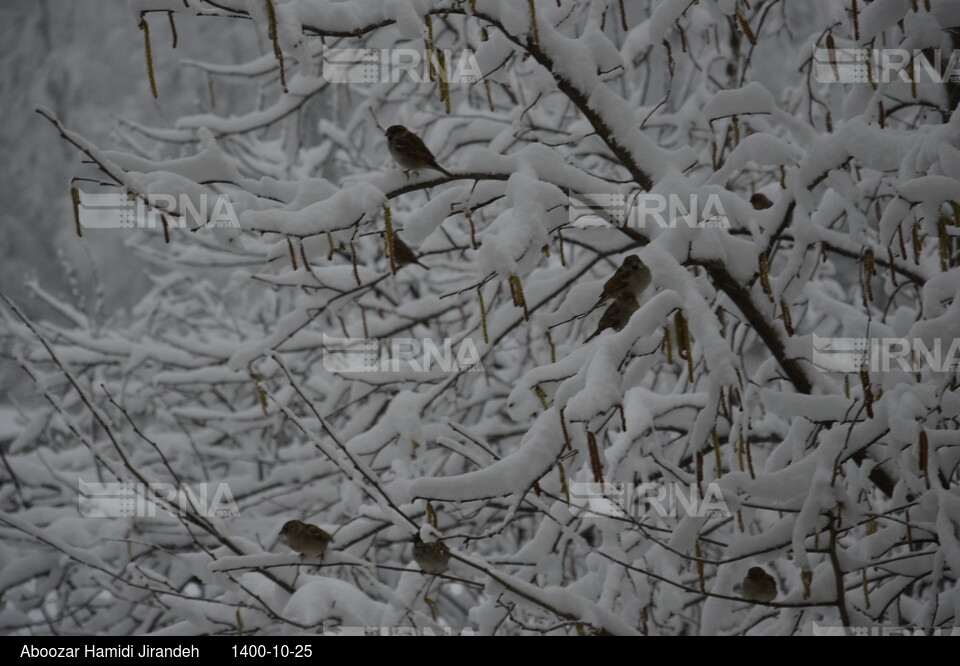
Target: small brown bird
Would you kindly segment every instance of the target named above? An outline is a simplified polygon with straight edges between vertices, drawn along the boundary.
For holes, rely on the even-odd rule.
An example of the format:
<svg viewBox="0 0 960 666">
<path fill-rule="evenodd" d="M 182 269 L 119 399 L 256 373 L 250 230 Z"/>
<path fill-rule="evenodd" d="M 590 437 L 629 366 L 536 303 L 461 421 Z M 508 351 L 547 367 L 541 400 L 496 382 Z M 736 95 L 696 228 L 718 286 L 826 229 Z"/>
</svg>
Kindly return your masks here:
<svg viewBox="0 0 960 666">
<path fill-rule="evenodd" d="M 429 168 L 440 172 L 447 176 L 452 177 L 452 175 L 437 163 L 435 157 L 418 136 L 403 126 L 399 125 L 393 125 L 386 130 L 385 134 L 388 140 L 388 148 L 395 161 L 406 171 L 419 171 L 425 168 Z"/>
<path fill-rule="evenodd" d="M 450 557 L 450 551 L 442 542 L 436 541 L 427 543 L 422 541 L 419 534 L 415 534 L 413 542 L 413 555 L 416 562 L 425 573 L 432 574 L 440 574 L 447 570 Z"/>
<path fill-rule="evenodd" d="M 330 534 L 315 525 L 305 523 L 298 520 L 290 520 L 284 524 L 279 534 L 285 537 L 288 546 L 293 550 L 300 553 L 302 558 L 306 556 L 322 556 L 332 538 Z"/>
<path fill-rule="evenodd" d="M 605 330 L 611 328 L 616 331 L 620 331 L 625 327 L 632 315 L 639 307 L 637 300 L 631 296 L 627 296 L 618 298 L 608 307 L 601 317 L 596 331 L 583 342 L 588 342 Z"/>
<path fill-rule="evenodd" d="M 773 601 L 777 595 L 777 585 L 775 579 L 763 569 L 760 567 L 751 567 L 741 586 L 741 590 L 743 598 L 750 601 L 769 602 Z"/>
<path fill-rule="evenodd" d="M 399 234 L 394 233 L 394 245 L 395 261 L 398 269 L 412 264 L 416 264 L 428 270 L 431 268 L 420 262 L 418 257 L 414 251 L 400 238 Z"/>
<path fill-rule="evenodd" d="M 755 210 L 762 210 L 767 209 L 773 206 L 772 201 L 768 197 L 761 193 L 754 193 L 751 198 L 750 201 Z"/>
<path fill-rule="evenodd" d="M 652 276 L 650 270 L 637 255 L 629 255 L 624 260 L 622 264 L 616 271 L 613 276 L 606 281 L 600 298 L 594 308 L 609 300 L 629 296 L 635 299 L 649 286 Z"/>
</svg>

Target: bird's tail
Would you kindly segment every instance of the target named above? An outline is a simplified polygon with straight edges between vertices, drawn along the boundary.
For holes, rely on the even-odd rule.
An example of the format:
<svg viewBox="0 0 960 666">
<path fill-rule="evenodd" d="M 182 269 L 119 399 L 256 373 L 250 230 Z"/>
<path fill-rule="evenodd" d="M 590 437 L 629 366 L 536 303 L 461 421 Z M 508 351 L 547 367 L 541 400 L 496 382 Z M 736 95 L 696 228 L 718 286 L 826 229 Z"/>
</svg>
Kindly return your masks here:
<svg viewBox="0 0 960 666">
<path fill-rule="evenodd" d="M 606 299 L 602 297 L 584 314 L 584 316 L 588 315 L 594 311 L 598 308 L 609 299 Z"/>
<path fill-rule="evenodd" d="M 452 174 L 434 161 L 429 166 L 434 169 L 442 173 L 448 177 L 454 178 L 453 174 Z"/>
</svg>

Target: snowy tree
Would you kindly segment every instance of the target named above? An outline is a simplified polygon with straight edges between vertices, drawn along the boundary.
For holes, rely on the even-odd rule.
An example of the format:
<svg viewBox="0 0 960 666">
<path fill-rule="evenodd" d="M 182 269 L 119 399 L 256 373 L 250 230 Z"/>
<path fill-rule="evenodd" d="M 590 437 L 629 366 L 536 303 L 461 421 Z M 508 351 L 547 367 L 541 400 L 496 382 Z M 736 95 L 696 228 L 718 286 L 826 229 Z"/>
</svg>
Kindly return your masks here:
<svg viewBox="0 0 960 666">
<path fill-rule="evenodd" d="M 16 437 L 3 456 L 0 628 L 11 633 L 295 634 L 364 626 L 506 634 L 810 634 L 838 627 L 916 627 L 928 632 L 958 626 L 960 554 L 959 348 L 960 122 L 960 6 L 947 0 L 791 4 L 774 0 L 531 0 L 527 3 L 484 0 L 130 0 L 130 30 L 140 27 L 149 93 L 158 98 L 195 95 L 200 110 L 159 126 L 127 117 L 119 121 L 120 148 L 97 145 L 45 107 L 38 111 L 79 157 L 70 190 L 79 244 L 91 240 L 81 221 L 91 194 L 112 193 L 139 213 L 122 238 L 152 286 L 133 308 L 111 311 L 33 290 L 58 318 L 37 319 L 4 297 L 13 355 L 45 400 L 20 412 Z M 262 46 L 262 55 L 243 63 L 184 60 L 206 83 L 186 90 L 157 84 L 178 24 L 219 20 Z M 608 306 L 594 307 L 608 278 L 633 253 L 650 269 L 653 279 L 624 325 L 585 342 Z M 416 342 L 416 362 L 355 370 L 331 363 L 331 338 Z M 176 487 L 180 494 L 125 495 L 133 515 L 85 517 L 81 482 Z M 391 158 L 384 129 L 401 124 L 420 136 L 445 170 L 403 171 Z M 824 367 L 824 339 L 895 339 L 923 344 L 854 358 L 855 366 Z M 324 556 L 300 559 L 277 534 L 288 519 L 312 523 L 334 536 Z M 450 568 L 441 575 L 425 574 L 412 559 L 414 534 L 450 548 Z M 754 566 L 774 577 L 775 598 L 746 600 L 743 581 Z M 202 485 L 229 488 L 222 512 L 189 493 Z M 461 363 L 428 363 L 445 341 Z M 884 49 L 907 59 L 842 60 Z M 663 513 L 647 491 L 677 500 Z M 216 92 L 229 85 L 244 91 L 224 102 Z M 405 263 L 407 245 L 423 265 Z"/>
</svg>

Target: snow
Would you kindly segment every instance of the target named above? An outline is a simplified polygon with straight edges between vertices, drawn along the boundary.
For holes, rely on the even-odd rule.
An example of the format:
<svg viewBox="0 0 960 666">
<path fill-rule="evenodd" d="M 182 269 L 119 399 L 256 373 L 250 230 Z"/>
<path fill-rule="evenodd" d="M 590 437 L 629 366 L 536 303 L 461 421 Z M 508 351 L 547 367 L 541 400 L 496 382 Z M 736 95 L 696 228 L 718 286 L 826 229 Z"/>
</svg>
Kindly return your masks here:
<svg viewBox="0 0 960 666">
<path fill-rule="evenodd" d="M 762 114 L 771 113 L 775 106 L 775 102 L 770 92 L 761 84 L 757 82 L 752 82 L 746 86 L 735 90 L 720 90 L 703 106 L 703 117 L 709 121 L 727 117 L 748 114 Z"/>
<path fill-rule="evenodd" d="M 938 82 L 835 83 L 819 79 L 810 59 L 823 48 L 946 48 L 959 18 L 954 2 L 860 2 L 857 29 L 848 3 L 746 3 L 729 0 L 624 2 L 566 2 L 477 2 L 425 0 L 240 0 L 221 6 L 178 0 L 131 0 L 119 10 L 76 2 L 55 13 L 10 6 L 0 90 L 8 110 L 1 130 L 16 177 L 6 179 L 0 325 L 0 530 L 0 631 L 13 634 L 314 636 L 338 626 L 496 634 L 809 635 L 814 624 L 951 629 L 960 617 L 957 470 L 958 371 L 915 349 L 919 368 L 859 366 L 857 357 L 819 355 L 884 337 L 950 350 L 960 329 L 960 113 L 951 112 L 953 88 Z M 442 85 L 372 63 L 367 82 L 329 82 L 322 60 L 341 47 L 425 54 L 428 16 L 436 49 L 471 50 L 485 79 Z M 146 492 L 105 491 L 98 484 L 168 484 L 184 498 L 227 485 L 239 516 L 195 506 L 154 515 L 119 510 Z M 635 254 L 653 275 L 625 326 L 587 341 L 609 305 L 595 306 L 605 284 Z M 170 230 L 119 214 L 120 228 L 74 228 L 72 202 L 108 192 L 167 209 Z M 401 170 L 387 151 L 384 127 L 409 126 L 453 176 Z M 469 370 L 416 354 L 388 368 L 381 350 L 426 342 L 468 346 L 481 365 Z M 301 558 L 277 533 L 288 520 L 300 520 L 334 535 L 324 558 Z M 653 510 L 658 492 L 724 499 L 725 513 Z M 412 556 L 414 534 L 453 553 L 444 575 L 426 575 Z M 779 590 L 771 605 L 742 600 L 744 576 L 756 565 L 774 576 Z M 389 261 L 387 222 L 431 270 Z M 153 99 L 146 73 L 141 12 L 146 12 L 160 99 Z M 699 208 L 690 225 L 677 208 L 654 220 L 647 205 L 656 198 Z M 236 218 L 182 215 L 210 200 L 228 200 Z M 77 509 L 82 494 L 119 515 L 92 519 Z M 578 223 L 589 201 L 605 201 L 597 227 Z M 362 354 L 334 346 L 341 337 L 370 346 Z M 35 68 L 40 51 L 52 67 Z"/>
<path fill-rule="evenodd" d="M 24 430 L 20 424 L 17 410 L 9 407 L 2 407 L 0 410 L 0 441 L 7 441 L 12 440 L 18 436 Z"/>
</svg>

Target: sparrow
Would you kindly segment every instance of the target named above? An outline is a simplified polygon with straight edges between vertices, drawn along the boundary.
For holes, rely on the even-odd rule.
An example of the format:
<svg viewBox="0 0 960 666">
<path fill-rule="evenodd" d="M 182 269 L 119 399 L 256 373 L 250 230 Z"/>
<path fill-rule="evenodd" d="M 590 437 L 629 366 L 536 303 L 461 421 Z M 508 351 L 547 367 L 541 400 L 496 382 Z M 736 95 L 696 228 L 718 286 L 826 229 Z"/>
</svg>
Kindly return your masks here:
<svg viewBox="0 0 960 666">
<path fill-rule="evenodd" d="M 393 242 L 395 257 L 397 268 L 401 268 L 412 264 L 416 264 L 428 270 L 431 268 L 420 262 L 415 252 L 400 238 L 399 234 L 394 233 L 394 242 Z"/>
<path fill-rule="evenodd" d="M 594 308 L 609 300 L 628 296 L 636 299 L 650 284 L 652 275 L 649 269 L 637 255 L 629 255 L 624 260 L 622 264 L 616 271 L 613 276 L 606 281 L 600 298 Z"/>
<path fill-rule="evenodd" d="M 775 579 L 763 569 L 760 567 L 751 567 L 748 572 L 742 583 L 741 588 L 742 595 L 744 599 L 752 601 L 769 602 L 773 601 L 777 595 L 777 585 Z"/>
<path fill-rule="evenodd" d="M 301 553 L 301 559 L 305 556 L 323 556 L 328 544 L 332 540 L 332 536 L 317 526 L 296 520 L 290 520 L 284 524 L 279 534 L 285 537 L 288 546 L 293 550 Z"/>
<path fill-rule="evenodd" d="M 447 176 L 452 177 L 450 173 L 437 164 L 435 157 L 418 136 L 403 126 L 399 125 L 393 125 L 386 130 L 385 134 L 388 140 L 388 147 L 391 154 L 400 167 L 407 171 L 419 171 L 425 168 L 433 169 L 442 173 Z"/>
<path fill-rule="evenodd" d="M 625 327 L 633 313 L 639 308 L 639 304 L 633 296 L 618 297 L 606 310 L 601 317 L 596 331 L 583 342 L 588 342 L 605 330 L 611 328 L 616 331 L 620 331 Z"/>
<path fill-rule="evenodd" d="M 440 574 L 447 570 L 450 557 L 450 551 L 444 544 L 439 541 L 429 542 L 423 542 L 419 534 L 415 534 L 413 541 L 413 557 L 424 573 L 433 574 Z"/>
<path fill-rule="evenodd" d="M 755 210 L 761 210 L 768 209 L 774 205 L 768 197 L 761 193 L 756 193 L 751 197 L 750 201 Z"/>
</svg>

